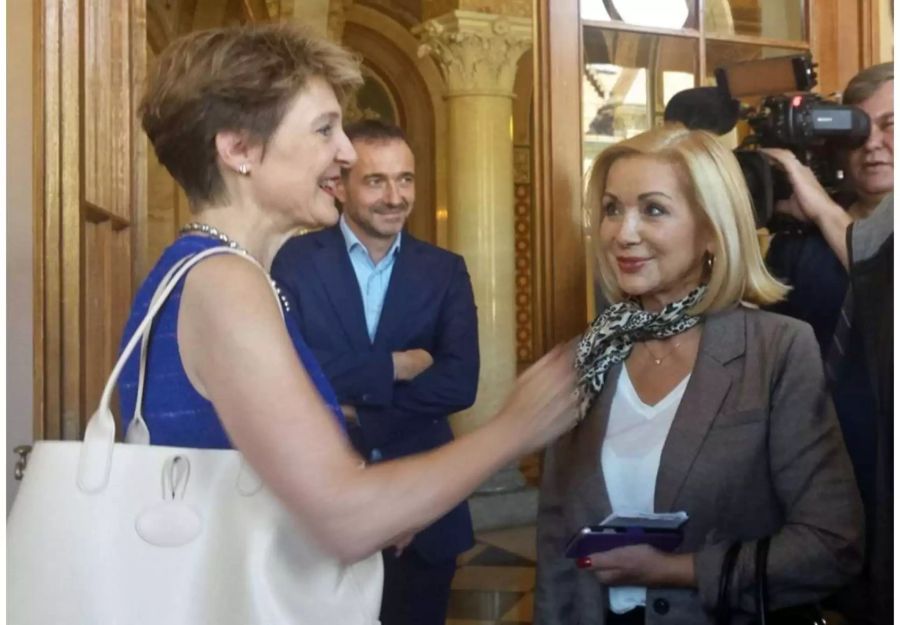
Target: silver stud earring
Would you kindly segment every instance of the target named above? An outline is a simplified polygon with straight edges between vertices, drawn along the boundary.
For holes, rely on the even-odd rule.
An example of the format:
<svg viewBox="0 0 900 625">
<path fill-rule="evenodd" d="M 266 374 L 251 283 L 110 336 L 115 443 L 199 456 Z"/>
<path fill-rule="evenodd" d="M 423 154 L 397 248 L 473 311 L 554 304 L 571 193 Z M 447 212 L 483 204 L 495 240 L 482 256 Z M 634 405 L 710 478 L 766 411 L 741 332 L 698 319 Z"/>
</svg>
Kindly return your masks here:
<svg viewBox="0 0 900 625">
<path fill-rule="evenodd" d="M 707 271 L 711 272 L 714 264 L 715 259 L 715 255 L 707 252 L 706 254 L 705 263 Z"/>
<path fill-rule="evenodd" d="M 245 162 L 240 164 L 238 170 L 241 175 L 245 176 L 249 175 L 250 171 L 250 167 L 248 163 Z"/>
</svg>

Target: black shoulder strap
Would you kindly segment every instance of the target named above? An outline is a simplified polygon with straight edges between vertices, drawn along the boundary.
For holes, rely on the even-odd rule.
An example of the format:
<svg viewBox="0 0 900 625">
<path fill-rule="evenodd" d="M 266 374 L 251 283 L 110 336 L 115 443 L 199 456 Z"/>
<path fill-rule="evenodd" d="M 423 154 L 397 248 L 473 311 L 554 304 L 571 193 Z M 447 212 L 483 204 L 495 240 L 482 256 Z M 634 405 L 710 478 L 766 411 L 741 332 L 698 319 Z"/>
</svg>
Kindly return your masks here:
<svg viewBox="0 0 900 625">
<path fill-rule="evenodd" d="M 767 567 L 767 559 L 768 555 L 770 538 L 768 536 L 757 540 L 755 555 L 756 609 L 759 625 L 766 625 L 768 612 Z"/>
<path fill-rule="evenodd" d="M 729 625 L 731 621 L 730 589 L 733 572 L 742 545 L 740 541 L 736 541 L 729 546 L 724 556 L 720 576 L 718 598 L 716 609 L 716 625 Z"/>
</svg>

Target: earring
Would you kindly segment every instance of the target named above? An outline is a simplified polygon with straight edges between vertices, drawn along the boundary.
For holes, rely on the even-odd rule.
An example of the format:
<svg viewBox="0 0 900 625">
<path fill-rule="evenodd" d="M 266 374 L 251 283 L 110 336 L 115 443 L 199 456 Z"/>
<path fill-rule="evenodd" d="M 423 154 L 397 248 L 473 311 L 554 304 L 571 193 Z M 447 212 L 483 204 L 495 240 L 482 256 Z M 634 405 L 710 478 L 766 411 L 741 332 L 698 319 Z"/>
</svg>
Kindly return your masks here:
<svg viewBox="0 0 900 625">
<path fill-rule="evenodd" d="M 715 255 L 707 252 L 705 258 L 705 265 L 706 269 L 710 272 L 712 271 L 715 259 Z"/>
<path fill-rule="evenodd" d="M 250 171 L 250 167 L 248 163 L 244 162 L 239 166 L 238 170 L 241 175 L 245 176 L 249 175 Z"/>
</svg>

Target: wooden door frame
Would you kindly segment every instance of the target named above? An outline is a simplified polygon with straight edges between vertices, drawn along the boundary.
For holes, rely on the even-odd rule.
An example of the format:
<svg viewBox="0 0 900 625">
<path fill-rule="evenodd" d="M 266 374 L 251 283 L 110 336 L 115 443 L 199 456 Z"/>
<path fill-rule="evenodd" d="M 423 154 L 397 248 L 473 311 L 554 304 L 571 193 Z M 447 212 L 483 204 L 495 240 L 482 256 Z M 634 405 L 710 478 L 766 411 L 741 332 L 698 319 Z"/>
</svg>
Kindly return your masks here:
<svg viewBox="0 0 900 625">
<path fill-rule="evenodd" d="M 535 308 L 536 343 L 542 351 L 583 331 L 586 325 L 587 298 L 581 179 L 581 75 L 580 66 L 582 39 L 577 0 L 563 2 L 547 0 L 538 0 L 535 9 L 535 35 L 534 74 L 535 78 L 534 191 L 539 218 L 534 222 L 535 290 L 539 295 Z"/>
<path fill-rule="evenodd" d="M 84 0 L 41 0 L 34 9 L 34 198 L 33 293 L 34 309 L 33 430 L 35 439 L 78 439 L 91 407 L 85 406 L 84 343 L 85 314 L 84 291 L 84 238 L 80 223 L 88 210 L 85 200 L 84 136 Z M 131 236 L 132 283 L 146 269 L 146 145 L 135 115 L 137 95 L 142 91 L 146 67 L 146 1 L 129 0 L 128 29 L 131 103 L 129 189 Z"/>
<path fill-rule="evenodd" d="M 80 80 L 82 70 L 80 1 L 75 0 L 45 0 L 35 9 L 35 62 L 38 79 L 35 90 L 35 160 L 34 303 L 34 344 L 35 348 L 34 431 L 36 439 L 57 439 L 73 432 L 72 411 L 81 405 L 80 358 L 66 360 L 65 353 L 73 351 L 79 355 L 80 330 L 78 257 L 82 241 L 64 236 L 65 229 L 61 219 L 66 209 L 77 216 L 83 199 L 83 177 L 79 136 Z M 74 256 L 75 264 L 65 263 Z"/>
</svg>

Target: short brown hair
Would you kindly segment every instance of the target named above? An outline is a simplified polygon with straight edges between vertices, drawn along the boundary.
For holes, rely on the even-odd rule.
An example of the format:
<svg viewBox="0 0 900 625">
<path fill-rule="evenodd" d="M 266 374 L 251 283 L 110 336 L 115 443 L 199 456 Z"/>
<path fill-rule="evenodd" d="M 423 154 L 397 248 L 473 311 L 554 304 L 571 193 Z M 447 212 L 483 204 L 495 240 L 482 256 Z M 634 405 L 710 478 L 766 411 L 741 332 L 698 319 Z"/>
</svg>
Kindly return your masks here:
<svg viewBox="0 0 900 625">
<path fill-rule="evenodd" d="M 407 137 L 404 132 L 399 126 L 376 119 L 365 119 L 347 125 L 344 129 L 346 135 L 351 142 L 357 141 L 372 142 L 383 142 L 395 140 L 399 140 L 408 143 Z"/>
<path fill-rule="evenodd" d="M 199 203 L 222 199 L 224 184 L 217 165 L 216 134 L 224 130 L 245 131 L 263 143 L 267 142 L 282 120 L 291 101 L 314 76 L 328 81 L 340 100 L 362 84 L 358 60 L 342 47 L 298 28 L 282 24 L 256 24 L 192 32 L 172 42 L 161 54 L 139 109 L 143 127 L 155 149 L 158 159 L 183 188 L 194 207 Z"/>
<path fill-rule="evenodd" d="M 868 99 L 885 83 L 894 79 L 893 63 L 882 63 L 867 68 L 861 71 L 850 80 L 842 95 L 841 102 L 845 105 L 857 105 Z"/>
</svg>

